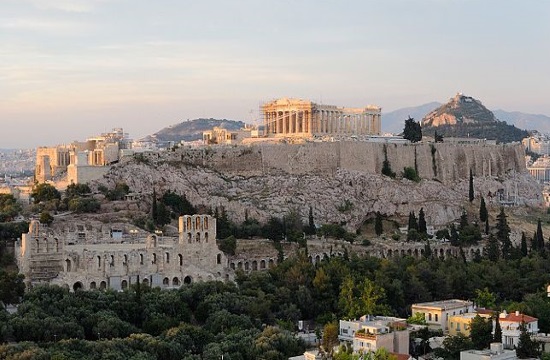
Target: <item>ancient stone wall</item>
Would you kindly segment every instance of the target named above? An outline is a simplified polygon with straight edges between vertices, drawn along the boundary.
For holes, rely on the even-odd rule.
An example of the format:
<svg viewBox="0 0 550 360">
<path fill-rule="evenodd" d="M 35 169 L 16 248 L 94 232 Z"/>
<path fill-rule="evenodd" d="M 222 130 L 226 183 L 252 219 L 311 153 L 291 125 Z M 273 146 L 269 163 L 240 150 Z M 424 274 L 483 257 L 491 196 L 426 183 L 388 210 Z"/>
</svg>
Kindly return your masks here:
<svg viewBox="0 0 550 360">
<path fill-rule="evenodd" d="M 526 168 L 521 144 L 501 145 L 475 144 L 468 145 L 439 143 L 435 144 L 402 144 L 350 141 L 346 142 L 333 142 L 309 143 L 297 145 L 283 144 L 256 144 L 249 147 L 236 146 L 232 147 L 216 147 L 197 149 L 182 149 L 167 156 L 170 161 L 180 161 L 184 164 L 207 167 L 223 173 L 239 174 L 243 176 L 289 174 L 295 175 L 314 174 L 334 174 L 338 169 L 358 171 L 369 174 L 381 174 L 382 165 L 386 155 L 393 171 L 400 174 L 405 166 L 416 168 L 421 178 L 436 179 L 443 183 L 449 183 L 468 178 L 471 169 L 475 176 L 502 176 L 512 173 L 525 173 Z"/>
</svg>

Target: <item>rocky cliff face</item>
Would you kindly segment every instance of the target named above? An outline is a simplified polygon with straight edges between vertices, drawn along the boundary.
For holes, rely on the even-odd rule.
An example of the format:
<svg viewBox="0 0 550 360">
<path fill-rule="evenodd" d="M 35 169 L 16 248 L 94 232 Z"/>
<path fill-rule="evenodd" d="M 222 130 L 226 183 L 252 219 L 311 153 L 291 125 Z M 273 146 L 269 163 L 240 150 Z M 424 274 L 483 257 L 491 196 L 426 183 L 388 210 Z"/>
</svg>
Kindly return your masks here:
<svg viewBox="0 0 550 360">
<path fill-rule="evenodd" d="M 356 229 L 377 211 L 390 216 L 405 218 L 411 210 L 417 212 L 423 206 L 429 225 L 443 225 L 459 217 L 468 196 L 470 168 L 473 172 L 476 196 L 483 195 L 489 204 L 498 204 L 498 194 L 518 193 L 517 203 L 535 205 L 541 203 L 541 190 L 538 184 L 527 174 L 520 145 L 497 146 L 433 144 L 404 145 L 351 142 L 311 143 L 301 145 L 263 145 L 248 147 L 219 147 L 196 149 L 179 149 L 173 152 L 153 153 L 127 160 L 115 166 L 101 182 L 111 186 L 118 181 L 125 181 L 133 191 L 151 194 L 153 186 L 158 194 L 168 189 L 187 196 L 192 203 L 209 207 L 223 206 L 234 220 L 242 222 L 246 210 L 249 216 L 264 222 L 271 216 L 281 217 L 294 209 L 306 220 L 310 205 L 317 223 L 346 223 L 349 229 Z M 405 179 L 393 179 L 381 175 L 382 163 L 386 156 L 395 172 L 400 173 L 405 166 L 416 167 L 422 180 L 419 184 Z"/>
</svg>

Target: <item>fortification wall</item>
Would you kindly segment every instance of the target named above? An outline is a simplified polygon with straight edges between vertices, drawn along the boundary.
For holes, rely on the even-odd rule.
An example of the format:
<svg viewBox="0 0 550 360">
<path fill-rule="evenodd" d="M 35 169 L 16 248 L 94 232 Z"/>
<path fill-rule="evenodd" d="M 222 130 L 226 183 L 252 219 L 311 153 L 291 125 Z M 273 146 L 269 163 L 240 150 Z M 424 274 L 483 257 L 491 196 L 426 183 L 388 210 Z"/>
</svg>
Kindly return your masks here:
<svg viewBox="0 0 550 360">
<path fill-rule="evenodd" d="M 475 176 L 502 176 L 511 172 L 526 173 L 522 144 L 498 145 L 476 144 L 392 144 L 356 142 L 331 142 L 298 144 L 257 144 L 247 147 L 238 146 L 195 149 L 184 149 L 168 155 L 171 159 L 197 166 L 203 166 L 224 172 L 246 176 L 263 175 L 274 175 L 285 173 L 293 175 L 316 174 L 333 174 L 339 169 L 359 171 L 369 174 L 380 174 L 386 155 L 393 171 L 400 174 L 405 166 L 416 168 L 421 178 L 436 179 L 444 183 L 448 183 L 468 178 L 471 169 Z"/>
</svg>

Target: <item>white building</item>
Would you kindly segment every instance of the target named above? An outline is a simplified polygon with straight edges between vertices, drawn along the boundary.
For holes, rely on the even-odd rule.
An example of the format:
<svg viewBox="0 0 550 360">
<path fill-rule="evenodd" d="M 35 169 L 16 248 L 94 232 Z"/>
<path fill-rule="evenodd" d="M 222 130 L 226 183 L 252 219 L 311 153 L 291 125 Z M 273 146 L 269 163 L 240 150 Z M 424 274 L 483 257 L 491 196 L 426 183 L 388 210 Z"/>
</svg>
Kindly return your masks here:
<svg viewBox="0 0 550 360">
<path fill-rule="evenodd" d="M 377 316 L 373 317 L 369 316 L 364 316 L 357 320 L 340 320 L 339 325 L 339 336 L 340 341 L 346 341 L 352 343 L 354 353 L 363 352 L 375 351 L 380 348 L 384 348 L 390 352 L 394 353 L 405 354 L 409 354 L 409 332 L 405 319 L 390 317 Z"/>
<path fill-rule="evenodd" d="M 504 350 L 502 343 L 491 343 L 490 348 L 483 350 L 468 350 L 460 352 L 460 360 L 513 360 L 518 359 L 515 350 Z"/>
<path fill-rule="evenodd" d="M 528 334 L 535 335 L 539 332 L 538 325 L 538 319 L 521 313 L 518 311 L 509 314 L 505 311 L 499 314 L 499 321 L 502 331 L 502 343 L 504 348 L 511 349 L 518 345 L 520 333 L 520 326 L 524 321 Z M 497 322 L 493 321 L 493 332 L 494 334 L 495 323 Z"/>
</svg>

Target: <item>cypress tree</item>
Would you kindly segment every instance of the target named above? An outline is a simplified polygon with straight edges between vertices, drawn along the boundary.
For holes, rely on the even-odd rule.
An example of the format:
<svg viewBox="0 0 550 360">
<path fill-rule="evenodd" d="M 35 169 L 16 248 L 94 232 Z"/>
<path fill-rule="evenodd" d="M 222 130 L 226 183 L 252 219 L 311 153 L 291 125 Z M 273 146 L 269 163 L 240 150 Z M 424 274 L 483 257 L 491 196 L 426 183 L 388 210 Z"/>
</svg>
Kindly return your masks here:
<svg viewBox="0 0 550 360">
<path fill-rule="evenodd" d="M 375 223 L 375 232 L 377 236 L 380 236 L 383 232 L 383 228 L 382 217 L 379 211 L 376 212 Z"/>
<path fill-rule="evenodd" d="M 314 221 L 313 212 L 311 205 L 309 208 L 308 223 L 307 233 L 310 235 L 314 235 L 316 233 L 316 229 Z"/>
<path fill-rule="evenodd" d="M 494 331 L 493 342 L 497 342 L 502 343 L 502 330 L 499 319 L 499 313 L 496 314 L 495 323 L 495 329 Z"/>
<path fill-rule="evenodd" d="M 153 190 L 152 209 L 152 218 L 154 223 L 156 224 L 158 219 L 158 209 L 157 205 L 156 192 L 154 188 Z"/>
<path fill-rule="evenodd" d="M 488 235 L 489 233 L 490 227 L 489 229 L 489 224 L 488 217 L 485 222 L 485 234 Z"/>
<path fill-rule="evenodd" d="M 505 259 L 511 258 L 510 257 L 512 249 L 512 244 L 510 238 L 510 228 L 507 223 L 505 212 L 502 206 L 500 212 L 497 218 L 497 232 L 496 237 L 501 246 L 502 257 Z"/>
<path fill-rule="evenodd" d="M 499 244 L 497 239 L 492 235 L 494 234 L 490 234 L 488 239 L 486 248 L 484 250 L 485 255 L 487 259 L 494 262 L 498 261 L 498 260 L 500 256 Z"/>
<path fill-rule="evenodd" d="M 418 231 L 418 223 L 415 215 L 413 211 L 411 211 L 409 215 L 408 225 L 408 229 L 409 231 L 413 229 Z"/>
<path fill-rule="evenodd" d="M 472 171 L 470 168 L 469 186 L 469 200 L 471 203 L 474 199 L 474 190 L 473 175 Z"/>
<path fill-rule="evenodd" d="M 524 257 L 528 255 L 527 243 L 525 234 L 526 233 L 522 232 L 522 236 L 521 240 L 520 249 L 522 257 Z"/>
<path fill-rule="evenodd" d="M 418 225 L 418 232 L 421 233 L 425 234 L 427 231 L 427 225 L 425 219 L 425 215 L 422 207 L 419 212 Z"/>
<path fill-rule="evenodd" d="M 537 250 L 542 253 L 543 251 L 544 253 L 544 239 L 542 230 L 541 221 L 542 220 L 538 219 L 536 234 L 536 242 Z"/>
<path fill-rule="evenodd" d="M 521 359 L 534 358 L 539 358 L 540 354 L 541 354 L 539 342 L 532 340 L 530 335 L 527 331 L 527 327 L 523 320 L 519 327 L 520 332 L 518 346 L 517 344 L 516 353 L 517 357 Z"/>
<path fill-rule="evenodd" d="M 487 210 L 485 201 L 483 197 L 481 197 L 480 208 L 479 213 L 480 221 L 484 222 L 487 221 L 488 217 L 488 210 Z"/>
</svg>

